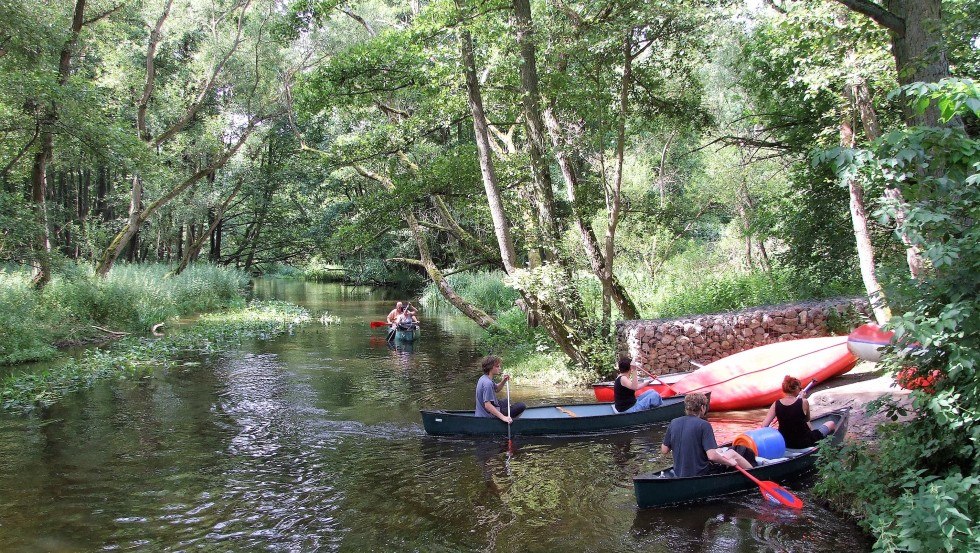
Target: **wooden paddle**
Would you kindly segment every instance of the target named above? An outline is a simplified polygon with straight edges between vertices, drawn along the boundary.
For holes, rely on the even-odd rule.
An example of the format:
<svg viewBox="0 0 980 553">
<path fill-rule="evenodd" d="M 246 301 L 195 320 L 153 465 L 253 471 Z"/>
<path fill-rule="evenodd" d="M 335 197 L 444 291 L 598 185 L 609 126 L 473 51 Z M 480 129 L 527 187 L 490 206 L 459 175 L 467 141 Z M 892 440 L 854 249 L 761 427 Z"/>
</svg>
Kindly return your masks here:
<svg viewBox="0 0 980 553">
<path fill-rule="evenodd" d="M 674 395 L 678 395 L 676 391 L 668 384 L 662 380 L 658 377 L 641 368 L 642 369 L 638 369 L 645 374 L 653 381 L 658 382 L 664 386 L 667 389 L 674 393 Z"/>
<path fill-rule="evenodd" d="M 571 417 L 577 417 L 579 416 L 575 413 L 565 408 L 560 406 L 556 406 L 556 409 L 565 414 Z"/>
<path fill-rule="evenodd" d="M 771 481 L 761 481 L 741 467 L 736 465 L 735 468 L 760 487 L 760 492 L 765 499 L 772 503 L 778 503 L 791 508 L 799 510 L 803 508 L 803 502 L 797 497 L 786 489 Z"/>
</svg>

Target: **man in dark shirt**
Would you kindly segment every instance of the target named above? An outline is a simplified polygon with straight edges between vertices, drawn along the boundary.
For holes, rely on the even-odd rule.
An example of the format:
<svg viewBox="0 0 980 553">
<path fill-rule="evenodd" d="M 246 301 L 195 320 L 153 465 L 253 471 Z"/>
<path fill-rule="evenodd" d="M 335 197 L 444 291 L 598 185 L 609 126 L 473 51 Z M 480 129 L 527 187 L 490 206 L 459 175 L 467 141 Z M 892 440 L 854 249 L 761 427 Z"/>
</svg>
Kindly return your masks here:
<svg viewBox="0 0 980 553">
<path fill-rule="evenodd" d="M 737 465 L 747 469 L 752 468 L 751 464 L 734 450 L 719 452 L 712 427 L 704 418 L 708 408 L 708 398 L 702 393 L 690 393 L 685 396 L 685 416 L 672 420 L 666 432 L 661 450 L 665 454 L 672 452 L 675 476 L 680 478 L 707 474 L 712 471 L 709 462 L 733 467 Z"/>
</svg>

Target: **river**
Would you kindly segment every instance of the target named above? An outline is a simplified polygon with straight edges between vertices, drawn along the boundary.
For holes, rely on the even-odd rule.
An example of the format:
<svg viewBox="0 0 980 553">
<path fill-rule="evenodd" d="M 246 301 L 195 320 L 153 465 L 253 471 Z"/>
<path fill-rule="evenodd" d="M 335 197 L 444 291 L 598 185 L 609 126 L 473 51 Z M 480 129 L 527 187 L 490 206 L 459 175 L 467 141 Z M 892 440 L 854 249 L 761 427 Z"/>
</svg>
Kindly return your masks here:
<svg viewBox="0 0 980 553">
<path fill-rule="evenodd" d="M 423 313 L 422 335 L 411 350 L 391 349 L 369 322 L 383 318 L 396 299 L 390 292 L 341 285 L 258 279 L 254 295 L 297 302 L 317 316 L 326 311 L 342 320 L 331 327 L 313 323 L 275 340 L 249 342 L 232 351 L 191 359 L 142 381 L 103 384 L 76 394 L 37 418 L 0 414 L 0 551 L 423 551 L 780 552 L 867 551 L 870 544 L 858 527 L 824 509 L 805 489 L 792 487 L 807 506 L 799 513 L 768 505 L 755 492 L 682 508 L 638 510 L 632 492 L 631 475 L 671 464 L 659 451 L 665 425 L 601 438 L 515 440 L 516 451 L 508 455 L 505 441 L 432 438 L 423 433 L 419 408 L 472 408 L 481 330 L 456 313 Z M 532 388 L 518 384 L 512 387 L 513 399 L 532 403 L 555 399 L 588 402 L 591 392 Z M 720 440 L 758 424 L 762 412 L 712 416 Z"/>
</svg>

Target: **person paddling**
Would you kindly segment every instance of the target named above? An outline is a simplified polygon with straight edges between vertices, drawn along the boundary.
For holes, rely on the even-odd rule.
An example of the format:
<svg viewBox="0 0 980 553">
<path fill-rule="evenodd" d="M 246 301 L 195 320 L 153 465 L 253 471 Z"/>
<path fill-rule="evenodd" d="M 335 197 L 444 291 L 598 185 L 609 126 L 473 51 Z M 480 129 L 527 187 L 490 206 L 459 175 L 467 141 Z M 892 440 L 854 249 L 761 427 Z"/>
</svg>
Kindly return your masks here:
<svg viewBox="0 0 980 553">
<path fill-rule="evenodd" d="M 619 373 L 614 382 L 614 407 L 617 413 L 632 413 L 660 406 L 663 402 L 659 393 L 653 390 L 649 390 L 637 397 L 634 393 L 644 386 L 638 379 L 638 368 L 633 364 L 633 360 L 629 357 L 620 357 L 618 361 L 618 369 Z"/>
<path fill-rule="evenodd" d="M 500 357 L 489 355 L 481 359 L 480 363 L 483 373 L 476 386 L 475 416 L 480 417 L 495 417 L 508 424 L 512 423 L 514 418 L 518 417 L 526 410 L 526 404 L 519 402 L 509 406 L 510 416 L 508 416 L 508 400 L 497 400 L 496 393 L 500 391 L 510 379 L 510 375 L 503 375 L 499 383 L 494 383 L 494 378 L 501 373 L 502 362 Z"/>
<path fill-rule="evenodd" d="M 783 437 L 788 448 L 801 449 L 813 446 L 820 440 L 832 433 L 836 428 L 835 422 L 829 421 L 814 430 L 809 423 L 810 417 L 809 404 L 805 393 L 801 393 L 801 381 L 787 374 L 784 379 L 782 385 L 784 397 L 774 402 L 761 426 L 768 427 L 774 420 L 778 421 L 778 430 Z"/>
</svg>

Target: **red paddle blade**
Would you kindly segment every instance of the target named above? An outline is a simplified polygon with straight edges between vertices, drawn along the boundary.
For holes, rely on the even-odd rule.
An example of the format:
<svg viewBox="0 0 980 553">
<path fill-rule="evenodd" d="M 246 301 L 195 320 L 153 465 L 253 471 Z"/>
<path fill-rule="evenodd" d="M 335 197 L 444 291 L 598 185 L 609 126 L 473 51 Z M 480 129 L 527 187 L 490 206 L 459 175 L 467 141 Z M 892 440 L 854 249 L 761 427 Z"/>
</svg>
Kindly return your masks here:
<svg viewBox="0 0 980 553">
<path fill-rule="evenodd" d="M 803 502 L 793 494 L 784 488 L 771 481 L 761 481 L 759 484 L 760 492 L 765 499 L 771 503 L 776 504 L 780 504 L 795 509 L 799 510 L 803 508 Z"/>
<path fill-rule="evenodd" d="M 383 321 L 371 321 L 370 323 L 370 327 L 373 328 L 377 328 L 387 326 L 387 323 Z"/>
</svg>

